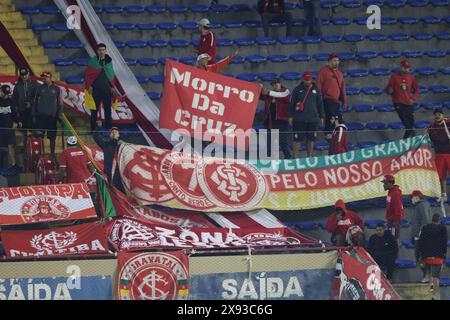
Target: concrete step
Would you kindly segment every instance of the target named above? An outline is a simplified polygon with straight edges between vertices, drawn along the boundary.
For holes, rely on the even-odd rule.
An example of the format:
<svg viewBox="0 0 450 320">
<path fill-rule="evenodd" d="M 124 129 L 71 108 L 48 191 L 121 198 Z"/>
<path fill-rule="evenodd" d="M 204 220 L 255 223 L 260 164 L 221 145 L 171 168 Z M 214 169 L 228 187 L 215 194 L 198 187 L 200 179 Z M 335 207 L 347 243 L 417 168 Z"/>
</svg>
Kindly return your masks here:
<svg viewBox="0 0 450 320">
<path fill-rule="evenodd" d="M 37 64 L 48 64 L 49 62 L 49 60 L 47 56 L 42 55 L 40 56 L 31 56 L 27 57 L 27 61 L 32 65 Z M 8 65 L 14 62 L 8 57 L 0 57 L 0 65 Z"/>
<path fill-rule="evenodd" d="M 15 10 L 15 9 L 14 5 L 8 4 L 1 4 L 0 2 L 0 13 L 7 13 L 14 12 Z"/>
<path fill-rule="evenodd" d="M 407 284 L 393 284 L 394 287 L 397 292 L 403 300 L 431 300 L 432 296 L 432 293 L 430 293 L 429 288 L 430 288 L 429 284 L 405 283 Z"/>
<path fill-rule="evenodd" d="M 32 55 L 40 56 L 44 55 L 44 48 L 36 44 L 35 45 L 29 46 L 23 46 L 19 45 L 19 47 L 22 53 L 25 57 L 34 56 Z M 6 57 L 9 55 L 2 49 L 4 48 L 0 48 L 0 57 Z"/>
<path fill-rule="evenodd" d="M 6 12 L 1 13 L 0 11 L 0 21 L 5 22 L 19 21 L 22 20 L 22 16 L 20 12 L 12 12 L 4 13 Z"/>
<path fill-rule="evenodd" d="M 19 20 L 17 21 L 13 21 L 3 22 L 3 23 L 7 29 L 25 29 L 27 28 L 27 24 L 25 20 Z M 1 11 L 1 7 L 0 9 Z"/>
<path fill-rule="evenodd" d="M 0 65 L 0 73 L 1 75 L 14 76 L 16 73 L 16 69 L 14 65 Z"/>
<path fill-rule="evenodd" d="M 32 30 L 30 29 L 8 29 L 8 30 L 16 41 L 18 40 L 29 39 L 33 39 L 35 36 Z M 8 13 L 7 16 L 13 16 L 17 13 L 16 12 L 14 13 Z M 21 17 L 18 18 L 13 20 L 8 20 L 11 21 L 20 21 L 21 19 L 20 20 Z M 1 18 L 1 13 L 0 15 L 0 20 Z"/>
<path fill-rule="evenodd" d="M 0 0 L 0 5 L 10 5 L 11 4 L 11 0 Z"/>
</svg>

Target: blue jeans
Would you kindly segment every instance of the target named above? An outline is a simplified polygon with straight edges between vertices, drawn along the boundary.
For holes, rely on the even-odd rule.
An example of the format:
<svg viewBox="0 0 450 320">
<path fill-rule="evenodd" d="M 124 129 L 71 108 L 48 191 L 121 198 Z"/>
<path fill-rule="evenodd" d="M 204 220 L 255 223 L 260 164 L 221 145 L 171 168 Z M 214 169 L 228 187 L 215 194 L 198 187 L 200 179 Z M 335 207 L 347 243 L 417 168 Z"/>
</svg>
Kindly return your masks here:
<svg viewBox="0 0 450 320">
<path fill-rule="evenodd" d="M 321 31 L 320 6 L 320 0 L 312 0 L 308 1 L 304 1 L 304 6 L 306 23 L 308 27 L 308 35 L 316 35 L 320 36 L 322 35 Z"/>
</svg>

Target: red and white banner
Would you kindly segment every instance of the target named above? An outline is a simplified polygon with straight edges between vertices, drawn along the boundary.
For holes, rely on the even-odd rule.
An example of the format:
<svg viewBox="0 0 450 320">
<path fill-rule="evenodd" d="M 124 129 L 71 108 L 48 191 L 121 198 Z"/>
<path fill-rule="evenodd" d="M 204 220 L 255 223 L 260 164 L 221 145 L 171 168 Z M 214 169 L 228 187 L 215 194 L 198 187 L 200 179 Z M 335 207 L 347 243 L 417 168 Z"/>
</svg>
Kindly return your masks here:
<svg viewBox="0 0 450 320">
<path fill-rule="evenodd" d="M 53 229 L 39 230 L 2 231 L 1 235 L 6 256 L 11 257 L 17 257 L 67 255 L 74 255 L 97 254 L 108 253 L 108 244 L 106 240 L 101 222 L 89 223 Z"/>
<path fill-rule="evenodd" d="M 256 227 L 263 228 L 283 228 L 286 226 L 268 211 L 265 209 L 261 209 L 247 212 L 236 212 L 223 214 L 219 213 L 205 213 L 208 217 L 216 222 L 220 227 L 227 228 L 252 228 Z"/>
<path fill-rule="evenodd" d="M 215 228 L 182 228 L 174 226 L 150 224 L 136 219 L 126 218 L 120 218 L 111 222 L 107 228 L 107 234 L 110 240 L 116 247 L 120 251 L 130 251 L 154 248 L 227 248 L 255 246 L 284 246 L 317 243 L 316 241 L 306 238 L 287 228 L 262 229 L 258 228 L 235 229 Z"/>
<path fill-rule="evenodd" d="M 154 252 L 152 253 L 119 253 L 118 258 L 118 275 L 116 297 L 119 300 L 185 300 L 188 298 L 189 262 L 188 256 L 182 252 Z"/>
<path fill-rule="evenodd" d="M 84 88 L 79 87 L 66 84 L 59 82 L 54 83 L 61 89 L 63 100 L 65 107 L 69 108 L 74 111 L 90 117 L 91 110 L 85 106 L 85 99 Z M 117 109 L 112 109 L 112 120 L 116 123 L 135 123 L 133 115 L 125 101 L 120 101 Z M 0 84 L 9 84 L 13 89 L 18 78 L 13 76 L 0 76 Z M 99 119 L 104 119 L 104 113 L 103 108 L 99 115 Z"/>
<path fill-rule="evenodd" d="M 60 221 L 84 219 L 97 217 L 95 209 L 91 198 L 89 194 L 89 189 L 85 183 L 76 183 L 72 184 L 66 184 L 34 186 L 25 186 L 9 188 L 0 188 L 0 225 L 5 225 L 24 224 L 48 221 Z"/>
<path fill-rule="evenodd" d="M 193 137 L 195 131 L 203 133 L 217 133 L 227 137 L 234 138 L 236 128 L 245 131 L 252 128 L 255 113 L 259 100 L 261 88 L 258 84 L 252 83 L 210 72 L 170 60 L 166 60 L 165 73 L 164 93 L 161 104 L 160 127 L 173 130 L 180 129 L 187 129 Z M 203 137 L 203 140 L 212 140 L 212 137 Z"/>
<path fill-rule="evenodd" d="M 334 299 L 341 300 L 400 300 L 400 298 L 382 272 L 377 264 L 365 250 L 364 248 L 357 247 L 349 251 L 342 251 L 338 253 L 338 258 L 336 266 L 336 277 L 334 282 L 332 295 Z"/>
</svg>

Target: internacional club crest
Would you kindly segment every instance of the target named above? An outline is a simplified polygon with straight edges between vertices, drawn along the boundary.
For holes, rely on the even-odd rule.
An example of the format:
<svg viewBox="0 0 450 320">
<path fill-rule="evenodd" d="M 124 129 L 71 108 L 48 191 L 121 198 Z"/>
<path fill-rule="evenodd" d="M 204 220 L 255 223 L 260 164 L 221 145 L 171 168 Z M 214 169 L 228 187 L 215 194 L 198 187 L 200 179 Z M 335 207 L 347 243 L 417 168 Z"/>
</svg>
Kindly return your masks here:
<svg viewBox="0 0 450 320">
<path fill-rule="evenodd" d="M 119 285 L 117 295 L 120 300 L 182 300 L 187 299 L 186 289 L 188 276 L 188 271 L 182 261 L 172 254 L 159 252 L 153 253 L 143 253 L 135 255 L 125 262 L 119 273 L 118 278 Z"/>
<path fill-rule="evenodd" d="M 58 199 L 46 196 L 41 196 L 29 200 L 22 205 L 21 210 L 21 215 L 23 220 L 28 223 L 36 222 L 41 221 L 51 221 L 55 220 L 64 219 L 70 216 L 70 211 L 68 207 L 61 203 Z"/>
<path fill-rule="evenodd" d="M 174 196 L 166 184 L 164 179 L 160 172 L 160 162 L 167 152 L 167 151 L 137 145 L 123 144 L 120 149 L 119 156 L 120 173 L 125 187 L 132 193 L 135 198 L 145 203 L 159 203 L 172 200 Z"/>
<path fill-rule="evenodd" d="M 254 233 L 246 235 L 242 238 L 246 243 L 252 246 L 277 246 L 292 245 L 296 245 L 300 244 L 300 240 L 293 237 L 287 237 L 281 234 L 277 233 L 265 233 L 262 232 L 258 233 Z"/>
<path fill-rule="evenodd" d="M 72 245 L 77 239 L 77 233 L 70 231 L 62 233 L 58 233 L 54 231 L 46 235 L 42 234 L 35 235 L 31 240 L 30 245 L 38 251 L 45 251 L 43 250 L 51 251 L 63 249 L 68 247 Z"/>
<path fill-rule="evenodd" d="M 198 180 L 195 169 L 200 160 L 200 158 L 194 154 L 190 154 L 179 152 L 171 152 L 164 157 L 161 163 L 161 172 L 164 177 L 167 184 L 172 192 L 179 201 L 189 207 L 196 209 L 207 209 L 212 208 L 216 205 L 210 201 L 201 189 Z"/>
<path fill-rule="evenodd" d="M 112 227 L 109 233 L 109 237 L 113 243 L 115 243 L 120 249 L 124 250 L 132 248 L 146 248 L 154 246 L 160 245 L 160 239 L 156 231 L 134 220 L 128 219 L 122 219 L 115 222 Z"/>
<path fill-rule="evenodd" d="M 238 209 L 242 210 L 247 209 L 252 209 L 260 203 L 266 194 L 267 186 L 263 174 L 251 164 L 226 159 L 208 158 L 203 158 L 196 167 L 196 171 L 199 183 L 202 190 L 210 201 L 218 207 L 223 208 Z"/>
</svg>

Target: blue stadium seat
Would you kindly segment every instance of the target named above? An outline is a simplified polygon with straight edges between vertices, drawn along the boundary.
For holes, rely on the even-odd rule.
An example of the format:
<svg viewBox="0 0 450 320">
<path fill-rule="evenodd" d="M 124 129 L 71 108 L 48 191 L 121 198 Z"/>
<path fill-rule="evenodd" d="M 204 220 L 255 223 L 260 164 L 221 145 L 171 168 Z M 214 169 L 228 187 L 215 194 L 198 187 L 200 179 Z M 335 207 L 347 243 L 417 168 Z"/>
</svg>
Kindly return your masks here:
<svg viewBox="0 0 450 320">
<path fill-rule="evenodd" d="M 188 7 L 187 7 L 183 5 L 174 5 L 170 7 L 169 6 L 169 11 L 172 13 L 176 14 L 177 13 L 186 13 L 188 11 Z"/>
<path fill-rule="evenodd" d="M 375 146 L 376 144 L 377 146 L 377 142 L 373 141 L 362 141 L 358 143 L 358 147 L 361 149 Z"/>
<path fill-rule="evenodd" d="M 68 76 L 70 77 L 66 77 L 65 80 L 67 84 L 84 84 L 84 77 L 80 76 Z"/>
<path fill-rule="evenodd" d="M 145 12 L 145 8 L 141 6 L 135 5 L 129 5 L 131 6 L 126 6 L 124 9 L 128 12 L 126 13 L 136 14 L 140 14 Z"/>
<path fill-rule="evenodd" d="M 373 59 L 377 57 L 378 55 L 378 53 L 373 51 L 361 51 L 357 53 L 358 57 L 362 59 Z"/>
<path fill-rule="evenodd" d="M 386 206 L 386 199 L 384 196 L 383 198 L 379 198 L 371 199 L 369 200 L 371 204 L 372 207 L 381 208 L 385 208 Z"/>
<path fill-rule="evenodd" d="M 158 61 L 160 64 L 165 65 L 166 60 L 169 59 L 174 61 L 178 61 L 178 59 L 173 57 L 162 57 L 158 59 Z"/>
<path fill-rule="evenodd" d="M 443 73 L 445 75 L 450 75 L 450 67 L 441 67 L 440 69 L 439 67 L 439 72 Z"/>
<path fill-rule="evenodd" d="M 443 102 L 443 107 L 447 109 L 450 109 L 450 101 L 447 101 Z"/>
<path fill-rule="evenodd" d="M 278 76 L 276 73 L 262 73 L 258 75 L 259 79 L 262 81 L 270 81 Z"/>
<path fill-rule="evenodd" d="M 255 44 L 255 40 L 248 38 L 239 38 L 235 40 L 236 45 L 241 46 L 253 46 Z"/>
<path fill-rule="evenodd" d="M 316 230 L 318 229 L 318 225 L 315 223 L 311 221 L 303 221 L 301 222 L 297 222 L 295 225 L 298 230 L 303 231 L 309 231 Z"/>
<path fill-rule="evenodd" d="M 402 122 L 396 121 L 398 122 L 392 122 L 388 124 L 388 128 L 391 129 L 395 130 L 404 129 L 405 127 Z"/>
<path fill-rule="evenodd" d="M 434 37 L 433 36 L 432 34 L 422 33 L 413 33 L 412 36 L 415 40 L 430 40 Z"/>
<path fill-rule="evenodd" d="M 135 25 L 137 26 L 136 27 L 140 30 L 142 31 L 147 30 L 155 30 L 157 27 L 157 25 L 153 23 L 139 23 Z"/>
<path fill-rule="evenodd" d="M 381 122 L 370 122 L 366 124 L 366 129 L 371 130 L 385 130 L 387 127 L 385 123 Z"/>
<path fill-rule="evenodd" d="M 317 151 L 321 151 L 319 152 L 326 151 L 329 149 L 329 144 L 327 142 L 319 141 L 314 144 L 314 150 Z"/>
<path fill-rule="evenodd" d="M 450 258 L 446 258 L 446 259 L 445 263 L 447 267 L 450 267 Z"/>
<path fill-rule="evenodd" d="M 67 48 L 82 48 L 85 46 L 79 41 L 65 41 L 64 43 L 63 41 L 63 46 Z"/>
<path fill-rule="evenodd" d="M 191 41 L 191 45 L 197 48 L 199 46 L 200 42 L 201 41 L 197 38 L 196 38 Z"/>
<path fill-rule="evenodd" d="M 44 14 L 52 15 L 56 15 L 61 13 L 61 12 L 58 7 L 54 6 L 45 6 L 40 8 L 40 12 Z"/>
<path fill-rule="evenodd" d="M 158 74 L 160 75 L 153 75 L 149 77 L 149 80 L 154 83 L 164 83 L 165 77 L 164 79 L 164 75 Z"/>
<path fill-rule="evenodd" d="M 62 43 L 55 41 L 43 41 L 42 44 L 44 47 L 45 48 L 52 48 L 50 49 L 61 48 L 63 46 Z"/>
<path fill-rule="evenodd" d="M 156 5 L 152 5 L 145 7 L 145 10 L 149 12 L 154 14 L 158 14 L 166 12 L 166 8 L 162 6 Z"/>
<path fill-rule="evenodd" d="M 327 220 L 321 220 L 318 224 L 318 227 L 319 225 L 320 229 L 324 230 L 328 229 L 326 228 L 327 222 Z"/>
<path fill-rule="evenodd" d="M 245 3 L 238 3 L 236 4 L 232 4 L 231 7 L 232 10 L 235 11 L 239 12 L 244 11 L 250 11 L 251 9 L 250 5 L 249 5 Z"/>
<path fill-rule="evenodd" d="M 369 70 L 370 74 L 372 74 L 374 76 L 388 76 L 392 73 L 391 72 L 389 69 L 385 68 L 373 68 Z"/>
<path fill-rule="evenodd" d="M 120 14 L 124 12 L 124 9 L 122 7 L 118 6 L 104 6 L 103 9 L 103 11 L 109 14 Z"/>
<path fill-rule="evenodd" d="M 292 54 L 290 57 L 291 60 L 295 62 L 306 62 L 311 60 L 311 57 L 309 55 L 305 54 Z"/>
<path fill-rule="evenodd" d="M 135 59 L 130 58 L 126 58 L 124 59 L 127 65 L 130 66 L 136 66 L 137 64 L 137 60 Z"/>
<path fill-rule="evenodd" d="M 69 59 L 64 58 L 62 59 L 56 59 L 52 62 L 56 65 L 54 66 L 62 66 L 60 67 L 67 66 L 71 66 L 73 65 L 73 61 Z"/>
<path fill-rule="evenodd" d="M 286 45 L 290 45 L 297 44 L 299 42 L 298 38 L 292 36 L 289 36 L 285 37 L 280 37 L 278 40 L 281 44 Z"/>
<path fill-rule="evenodd" d="M 47 24 L 37 24 L 35 23 L 31 25 L 31 29 L 34 31 L 49 31 L 51 28 L 51 26 Z"/>
<path fill-rule="evenodd" d="M 157 92 L 147 92 L 147 94 L 151 100 L 160 100 L 162 96 L 162 94 Z"/>
<path fill-rule="evenodd" d="M 450 217 L 442 217 L 441 220 L 441 224 L 446 225 L 450 225 Z"/>
<path fill-rule="evenodd" d="M 345 17 L 335 17 L 331 19 L 331 23 L 335 25 L 346 26 L 344 25 L 349 25 L 353 22 L 351 20 Z"/>
<path fill-rule="evenodd" d="M 216 22 L 211 22 L 210 25 L 210 29 L 218 29 L 222 28 L 222 25 L 220 23 Z"/>
<path fill-rule="evenodd" d="M 354 19 L 353 20 L 354 23 L 361 26 L 366 26 L 367 22 L 367 17 L 365 16 L 361 16 L 363 17 L 358 17 Z"/>
<path fill-rule="evenodd" d="M 207 5 L 197 4 L 192 4 L 190 7 L 191 12 L 196 13 L 207 13 L 209 11 L 209 7 Z"/>
<path fill-rule="evenodd" d="M 136 25 L 131 23 L 118 23 L 114 24 L 114 27 L 119 30 L 134 30 L 136 27 Z"/>
<path fill-rule="evenodd" d="M 170 22 L 163 22 L 158 24 L 158 28 L 162 30 L 175 30 L 177 28 L 177 24 Z"/>
<path fill-rule="evenodd" d="M 136 76 L 137 81 L 142 84 L 145 84 L 149 82 L 149 78 L 145 76 Z"/>
<path fill-rule="evenodd" d="M 350 96 L 353 95 L 359 95 L 360 93 L 360 89 L 353 87 L 346 87 L 346 94 Z"/>
<path fill-rule="evenodd" d="M 40 12 L 39 8 L 35 7 L 28 6 L 24 6 L 20 8 L 19 9 L 19 10 L 22 14 L 27 15 L 35 15 L 40 13 Z"/>
<path fill-rule="evenodd" d="M 302 36 L 301 39 L 302 42 L 306 44 L 309 44 L 320 43 L 321 39 L 321 37 L 319 36 Z"/>
<path fill-rule="evenodd" d="M 350 131 L 357 131 L 364 130 L 365 127 L 364 124 L 357 122 L 348 122 L 350 123 L 346 123 L 347 129 Z"/>
<path fill-rule="evenodd" d="M 415 68 L 415 72 L 421 75 L 427 75 L 425 76 L 433 75 L 437 73 L 437 70 L 435 68 L 429 67 L 418 67 L 420 68 Z"/>
<path fill-rule="evenodd" d="M 190 65 L 194 65 L 192 64 L 196 63 L 197 59 L 196 57 L 183 57 L 179 59 L 179 62 L 185 64 Z"/>
<path fill-rule="evenodd" d="M 402 269 L 415 269 L 416 267 L 416 262 L 412 260 L 402 259 L 397 259 L 395 262 L 396 267 Z"/>
<path fill-rule="evenodd" d="M 399 0 L 386 0 L 384 3 L 388 6 L 392 8 L 400 8 L 405 6 L 405 2 L 407 1 Z"/>
<path fill-rule="evenodd" d="M 131 41 L 127 41 L 126 44 L 129 48 L 145 48 L 147 45 L 146 41 L 138 40 L 129 40 Z"/>
<path fill-rule="evenodd" d="M 345 8 L 359 8 L 361 7 L 361 3 L 359 1 L 355 0 L 344 0 L 340 2 L 341 6 L 343 6 Z"/>
<path fill-rule="evenodd" d="M 361 88 L 361 90 L 364 94 L 369 95 L 381 95 L 383 92 L 383 90 L 377 87 L 369 86 Z"/>
<path fill-rule="evenodd" d="M 430 86 L 429 89 L 431 91 L 434 93 L 446 93 L 450 92 L 450 91 L 449 87 L 438 85 L 433 85 L 435 86 Z"/>
<path fill-rule="evenodd" d="M 351 60 L 355 60 L 356 58 L 355 53 L 351 52 L 338 52 L 339 59 L 343 61 Z"/>
<path fill-rule="evenodd" d="M 415 128 L 419 129 L 423 129 L 428 127 L 431 123 L 430 121 L 417 121 L 415 124 Z"/>
<path fill-rule="evenodd" d="M 375 219 L 368 219 L 370 220 L 365 220 L 365 222 L 364 223 L 367 229 L 376 229 L 376 226 L 381 223 L 385 225 L 386 225 L 386 221 L 385 220 Z"/>
<path fill-rule="evenodd" d="M 421 105 L 418 103 L 413 103 L 412 107 L 414 111 L 419 111 L 417 110 L 421 109 Z M 421 94 L 423 94 L 422 92 Z"/>
<path fill-rule="evenodd" d="M 413 244 L 411 239 L 405 239 L 401 241 L 401 245 L 405 248 L 409 249 L 413 249 L 415 248 L 414 244 Z"/>
<path fill-rule="evenodd" d="M 272 62 L 277 63 L 281 63 L 286 62 L 290 59 L 289 58 L 288 56 L 275 54 L 276 55 L 270 55 L 266 58 Z"/>
<path fill-rule="evenodd" d="M 318 52 L 320 53 L 315 53 L 313 57 L 315 60 L 320 61 L 327 61 L 329 56 L 329 54 L 327 53 L 322 53 Z"/>
<path fill-rule="evenodd" d="M 354 69 L 352 70 L 348 70 L 348 74 L 352 77 L 367 77 L 369 75 L 369 71 L 368 70 L 360 69 Z"/>
<path fill-rule="evenodd" d="M 296 27 L 304 27 L 306 25 L 306 21 L 303 19 L 293 19 L 293 26 Z"/>
<path fill-rule="evenodd" d="M 262 24 L 260 20 L 248 20 L 250 21 L 245 21 L 244 24 L 245 24 L 247 28 L 259 28 L 263 25 Z"/>
<path fill-rule="evenodd" d="M 242 64 L 246 62 L 245 57 L 241 56 L 236 56 L 231 60 L 230 64 Z"/>
<path fill-rule="evenodd" d="M 441 277 L 439 281 L 439 286 L 441 287 L 445 287 L 450 286 L 450 278 Z"/>
<path fill-rule="evenodd" d="M 322 36 L 322 40 L 325 42 L 330 43 L 338 43 L 342 41 L 342 36 L 334 35 L 325 35 L 327 36 Z"/>
<path fill-rule="evenodd" d="M 74 63 L 78 66 L 87 66 L 88 64 L 88 60 L 90 59 L 86 58 L 78 58 L 74 60 Z"/>
<path fill-rule="evenodd" d="M 394 112 L 395 110 L 394 106 L 391 104 L 378 104 L 373 107 L 379 112 Z"/>
<path fill-rule="evenodd" d="M 281 74 L 280 73 L 280 77 L 285 80 L 300 80 L 301 78 L 300 73 L 296 72 L 285 72 Z"/>
<path fill-rule="evenodd" d="M 448 32 L 438 32 L 436 33 L 435 34 L 436 38 L 440 40 L 450 40 L 450 33 Z M 448 52 L 447 53 L 448 55 Z"/>
<path fill-rule="evenodd" d="M 368 7 L 368 6 L 372 5 L 376 5 L 380 7 L 383 7 L 384 5 L 384 0 L 364 0 L 364 5 Z"/>
<path fill-rule="evenodd" d="M 217 46 L 221 47 L 226 46 L 232 46 L 234 43 L 234 41 L 230 39 L 224 38 L 222 38 L 217 40 Z"/>
<path fill-rule="evenodd" d="M 160 48 L 167 47 L 168 43 L 167 41 L 161 40 L 149 40 L 147 44 L 148 44 L 148 46 L 155 48 Z"/>
<path fill-rule="evenodd" d="M 428 0 L 408 0 L 408 4 L 412 7 L 424 7 L 428 6 Z"/>
<path fill-rule="evenodd" d="M 96 13 L 96 14 L 100 15 L 103 11 L 103 10 L 102 8 L 97 6 L 93 6 L 93 8 Z"/>
<path fill-rule="evenodd" d="M 104 23 L 103 25 L 105 29 L 109 31 L 114 29 L 114 24 L 108 23 Z"/>
<path fill-rule="evenodd" d="M 400 52 L 396 51 L 383 51 L 379 53 L 385 58 L 399 58 L 401 56 Z"/>
<path fill-rule="evenodd" d="M 405 33 L 393 33 L 389 35 L 389 38 L 394 41 L 407 41 L 409 39 L 409 35 Z"/>
<path fill-rule="evenodd" d="M 321 8 L 326 9 L 330 9 L 338 7 L 339 5 L 337 1 L 329 0 L 321 0 L 320 2 Z"/>
<path fill-rule="evenodd" d="M 419 58 L 423 56 L 425 54 L 421 51 L 413 50 L 406 50 L 402 52 L 402 55 L 406 58 Z"/>
<path fill-rule="evenodd" d="M 215 4 L 210 7 L 210 11 L 217 13 L 222 13 L 226 12 L 230 10 L 230 7 L 228 5 L 220 4 Z"/>
<path fill-rule="evenodd" d="M 447 0 L 431 0 L 431 3 L 433 7 L 445 7 L 450 5 L 450 2 Z"/>
<path fill-rule="evenodd" d="M 258 77 L 256 74 L 247 73 L 244 73 L 236 75 L 236 78 L 242 80 L 252 82 L 257 81 Z"/>
<path fill-rule="evenodd" d="M 257 36 L 256 41 L 259 45 L 274 45 L 276 44 L 276 40 L 272 38 L 268 37 L 258 37 Z"/>
<path fill-rule="evenodd" d="M 169 41 L 169 45 L 175 48 L 185 48 L 189 46 L 190 45 L 189 41 L 182 39 L 173 39 Z"/>
<path fill-rule="evenodd" d="M 142 59 L 138 59 L 138 63 L 143 66 L 154 66 L 158 64 L 158 60 L 154 58 L 140 58 Z"/>
<path fill-rule="evenodd" d="M 398 23 L 396 22 L 398 22 L 396 18 L 390 17 L 383 17 L 382 15 L 381 20 L 381 25 L 394 25 Z"/>
<path fill-rule="evenodd" d="M 124 41 L 117 40 L 113 41 L 116 47 L 119 48 L 125 48 L 126 46 L 126 42 Z"/>
<path fill-rule="evenodd" d="M 259 55 L 251 55 L 246 57 L 246 60 L 251 63 L 263 63 L 267 61 L 267 58 L 263 56 Z"/>
<path fill-rule="evenodd" d="M 425 16 L 427 17 L 422 17 L 421 20 L 423 22 L 426 24 L 439 24 L 442 20 L 442 19 L 435 16 Z"/>
<path fill-rule="evenodd" d="M 385 41 L 389 38 L 386 35 L 382 34 L 368 34 L 370 35 L 366 35 L 366 39 L 370 40 L 371 41 Z"/>
<path fill-rule="evenodd" d="M 67 24 L 65 23 L 56 23 L 52 25 L 53 30 L 58 31 L 63 31 L 65 32 L 70 30 L 67 26 Z"/>
<path fill-rule="evenodd" d="M 425 51 L 425 55 L 426 55 L 431 58 L 441 58 L 446 57 L 446 53 L 445 51 L 437 50 L 427 50 L 429 51 Z"/>
<path fill-rule="evenodd" d="M 292 10 L 296 9 L 297 8 L 297 4 L 292 2 L 285 2 L 284 5 L 284 9 L 289 11 Z"/>
<path fill-rule="evenodd" d="M 223 25 L 224 27 L 229 29 L 232 28 L 241 28 L 243 27 L 243 23 L 239 22 L 224 22 Z"/>
<path fill-rule="evenodd" d="M 357 34 L 347 34 L 349 35 L 344 35 L 344 37 L 345 41 L 350 42 L 360 42 L 364 40 L 364 36 Z"/>
<path fill-rule="evenodd" d="M 405 229 L 410 227 L 410 225 L 411 225 L 409 221 L 405 219 L 402 219 L 401 222 L 400 227 Z M 407 200 L 410 201 L 410 199 Z"/>
<path fill-rule="evenodd" d="M 370 112 L 374 111 L 374 107 L 372 105 L 368 104 L 356 104 L 352 106 L 352 110 L 356 112 Z"/>
<path fill-rule="evenodd" d="M 409 16 L 401 16 L 403 17 L 399 17 L 398 20 L 401 24 L 411 25 L 414 24 L 416 24 L 420 21 L 417 18 Z"/>
</svg>

